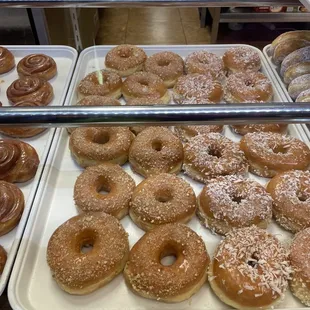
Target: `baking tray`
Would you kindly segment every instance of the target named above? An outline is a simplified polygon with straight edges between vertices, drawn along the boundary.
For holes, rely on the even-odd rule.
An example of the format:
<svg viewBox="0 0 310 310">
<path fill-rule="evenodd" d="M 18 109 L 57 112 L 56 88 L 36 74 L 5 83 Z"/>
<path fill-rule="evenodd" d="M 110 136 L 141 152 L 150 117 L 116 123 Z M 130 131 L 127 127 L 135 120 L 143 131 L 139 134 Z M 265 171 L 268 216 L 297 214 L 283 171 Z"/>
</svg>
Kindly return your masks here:
<svg viewBox="0 0 310 310">
<path fill-rule="evenodd" d="M 49 129 L 38 135 L 31 138 L 24 138 L 19 140 L 27 142 L 35 148 L 40 158 L 40 163 L 35 178 L 25 183 L 16 183 L 23 192 L 25 199 L 25 208 L 19 224 L 12 231 L 5 235 L 0 237 L 0 244 L 5 248 L 8 253 L 8 258 L 3 272 L 0 278 L 0 295 L 1 295 L 7 283 L 22 236 L 33 201 L 42 172 L 55 131 L 55 129 Z M 34 53 L 41 53 L 46 54 L 54 58 L 57 64 L 58 70 L 58 74 L 50 82 L 54 90 L 54 98 L 49 105 L 64 105 L 65 98 L 73 72 L 77 58 L 77 51 L 71 47 L 61 46 L 6 46 L 14 55 L 16 63 L 25 56 Z M 4 106 L 10 106 L 6 94 L 6 90 L 12 82 L 18 78 L 16 67 L 8 73 L 0 75 L 1 84 L 0 100 Z M 0 139 L 10 137 L 0 134 Z"/>
<path fill-rule="evenodd" d="M 73 189 L 76 179 L 83 171 L 72 159 L 68 146 L 69 139 L 66 129 L 57 130 L 49 156 L 50 164 L 44 171 L 18 254 L 11 276 L 8 293 L 11 306 L 15 309 L 52 309 L 145 309 L 167 309 L 176 310 L 188 308 L 197 309 L 229 309 L 212 292 L 208 284 L 204 285 L 198 293 L 188 300 L 177 304 L 167 304 L 142 298 L 132 293 L 125 285 L 122 275 L 117 276 L 111 283 L 89 295 L 81 296 L 70 295 L 61 290 L 52 278 L 51 273 L 46 261 L 46 248 L 51 235 L 59 225 L 78 213 L 73 200 Z M 104 56 L 111 46 L 99 46 L 86 49 L 81 53 L 66 101 L 66 105 L 76 104 L 76 87 L 81 79 L 88 73 L 96 69 L 104 67 Z M 164 50 L 174 51 L 182 56 L 186 56 L 192 51 L 206 49 L 217 54 L 222 55 L 227 48 L 233 45 L 211 45 L 209 46 L 143 46 L 148 55 Z M 198 219 L 195 217 L 187 224 L 193 229 L 205 240 L 209 255 L 212 256 L 216 246 L 222 237 L 213 234 L 199 223 Z M 127 216 L 120 221 L 129 234 L 130 247 L 144 234 Z M 288 232 L 283 230 L 273 222 L 268 229 L 272 233 L 278 235 L 282 241 L 287 242 L 293 236 Z M 302 305 L 288 292 L 281 306 L 288 308 L 298 308 Z M 289 125 L 289 134 L 307 142 L 307 138 L 299 125 Z M 193 181 L 182 173 L 178 175 L 190 182 L 198 196 L 203 187 L 203 184 Z M 260 53 L 263 65 L 262 71 L 274 82 L 275 79 L 267 64 L 262 53 L 255 49 Z M 287 101 L 277 83 L 274 83 L 275 101 Z M 133 177 L 137 184 L 142 181 L 142 177 L 132 171 L 128 163 L 122 167 Z M 224 135 L 235 141 L 239 141 L 240 137 L 232 132 L 226 125 Z M 250 178 L 263 184 L 268 180 L 249 174 Z"/>
</svg>

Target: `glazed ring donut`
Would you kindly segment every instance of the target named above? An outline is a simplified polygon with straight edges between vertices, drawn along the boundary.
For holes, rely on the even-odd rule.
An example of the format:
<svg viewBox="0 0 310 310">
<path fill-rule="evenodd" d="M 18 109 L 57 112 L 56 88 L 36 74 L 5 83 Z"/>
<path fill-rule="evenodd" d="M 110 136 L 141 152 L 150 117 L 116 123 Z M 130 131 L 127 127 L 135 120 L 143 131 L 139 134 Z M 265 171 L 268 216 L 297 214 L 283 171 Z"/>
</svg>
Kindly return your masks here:
<svg viewBox="0 0 310 310">
<path fill-rule="evenodd" d="M 187 74 L 200 74 L 210 76 L 214 79 L 223 80 L 224 76 L 225 76 L 223 60 L 219 56 L 204 50 L 199 51 L 195 51 L 188 55 L 185 61 L 185 69 Z"/>
<path fill-rule="evenodd" d="M 240 46 L 238 47 L 234 47 L 229 49 L 224 53 L 223 58 L 224 65 L 228 73 L 245 72 L 255 72 L 259 71 L 261 67 L 261 63 L 260 56 L 252 47 L 244 46 Z"/>
<path fill-rule="evenodd" d="M 288 125 L 284 124 L 247 124 L 245 125 L 233 125 L 231 126 L 234 131 L 238 134 L 242 135 L 246 135 L 247 133 L 260 132 L 269 132 L 280 133 L 284 134 L 287 130 Z"/>
<path fill-rule="evenodd" d="M 290 231 L 296 233 L 310 226 L 310 216 L 309 212 L 310 208 L 310 185 L 310 171 L 301 171 L 293 170 L 276 175 L 267 185 L 267 190 L 271 195 L 273 199 L 273 214 L 276 220 L 281 226 Z"/>
<path fill-rule="evenodd" d="M 161 101 L 166 104 L 170 102 L 170 96 L 168 91 L 162 79 L 158 76 L 152 73 L 146 72 L 138 72 L 128 77 L 127 77 L 123 84 L 122 88 L 122 92 L 124 97 L 126 101 L 136 98 L 155 98 Z"/>
<path fill-rule="evenodd" d="M 24 208 L 24 196 L 22 191 L 15 185 L 11 183 L 4 181 L 0 181 L 0 236 L 7 234 L 11 230 L 16 227 L 19 222 L 23 212 Z"/>
<path fill-rule="evenodd" d="M 184 69 L 184 61 L 180 56 L 175 53 L 166 51 L 154 54 L 147 59 L 144 66 L 146 72 L 150 72 L 159 76 L 164 82 L 167 88 L 173 87 L 179 77 L 183 75 Z"/>
<path fill-rule="evenodd" d="M 131 202 L 129 212 L 131 218 L 137 226 L 146 231 L 150 230 L 161 225 L 171 223 L 186 223 L 194 216 L 196 209 L 196 197 L 194 192 L 190 185 L 183 179 L 171 174 L 163 173 L 148 178 L 139 184 L 134 191 Z"/>
<path fill-rule="evenodd" d="M 121 76 L 124 77 L 131 75 L 134 73 L 143 69 L 143 65 L 147 57 L 143 49 L 133 45 L 124 44 L 119 46 L 115 47 L 108 52 L 105 59 L 105 65 L 107 69 L 113 71 L 117 73 Z"/>
<path fill-rule="evenodd" d="M 225 239 L 221 241 L 216 250 L 209 271 L 209 281 L 214 293 L 225 303 L 230 306 L 237 309 L 271 309 L 277 302 L 281 301 L 288 286 L 288 282 L 291 272 L 287 250 L 278 239 L 264 230 L 254 226 L 232 230 L 227 234 Z"/>
<path fill-rule="evenodd" d="M 0 275 L 2 274 L 7 260 L 7 254 L 4 248 L 0 245 Z"/>
<path fill-rule="evenodd" d="M 309 248 L 310 240 L 310 228 L 308 228 L 296 234 L 290 247 L 290 263 L 293 270 L 292 277 L 290 284 L 290 288 L 293 294 L 304 304 L 309 307 L 310 305 L 310 279 L 309 260 L 310 252 Z"/>
<path fill-rule="evenodd" d="M 131 176 L 124 171 L 119 165 L 108 163 L 86 168 L 83 172 L 77 179 L 74 188 L 74 199 L 78 208 L 84 212 L 103 212 L 114 216 L 120 219 L 128 214 L 129 203 L 135 187 L 135 183 Z M 103 190 L 109 193 L 106 194 L 101 194 L 102 189 Z"/>
<path fill-rule="evenodd" d="M 121 77 L 116 73 L 104 70 L 99 70 L 93 72 L 89 74 L 84 78 L 80 82 L 77 89 L 78 93 L 78 99 L 80 100 L 87 96 L 94 95 L 111 97 L 117 99 L 121 97 L 122 93 L 121 94 L 122 81 Z"/>
<path fill-rule="evenodd" d="M 240 146 L 241 150 L 243 150 L 249 163 L 249 171 L 260 176 L 270 178 L 275 176 L 276 174 L 290 170 L 308 170 L 310 163 L 310 151 L 307 145 L 303 142 L 295 138 L 275 133 L 270 133 L 259 132 L 255 133 L 248 133 L 241 139 Z"/>
<path fill-rule="evenodd" d="M 13 55 L 7 48 L 0 46 L 0 74 L 2 74 L 8 72 L 14 68 L 15 66 L 15 60 Z"/>
<path fill-rule="evenodd" d="M 54 96 L 53 92 L 53 88 L 50 83 L 44 80 L 40 79 L 36 77 L 26 77 L 19 79 L 15 80 L 8 88 L 6 93 L 7 97 L 11 104 L 15 105 L 20 102 L 35 102 L 43 106 L 48 105 L 52 100 Z"/>
<path fill-rule="evenodd" d="M 296 102 L 310 102 L 310 87 L 309 89 L 304 91 L 300 93 L 296 100 Z"/>
<path fill-rule="evenodd" d="M 254 181 L 234 175 L 230 175 L 210 180 L 204 188 L 197 199 L 198 205 L 198 214 L 203 224 L 213 232 L 224 235 L 234 228 L 248 227 L 254 225 L 266 229 L 272 218 L 272 198 L 260 184 Z"/>
<path fill-rule="evenodd" d="M 295 99 L 304 91 L 309 90 L 310 86 L 310 73 L 298 77 L 295 79 L 289 84 L 288 91 L 289 94 L 293 100 L 297 100 Z"/>
<path fill-rule="evenodd" d="M 286 70 L 284 74 L 283 79 L 286 84 L 290 84 L 294 79 L 298 77 L 306 74 L 310 74 L 310 58 L 309 61 L 301 62 L 291 66 Z"/>
<path fill-rule="evenodd" d="M 192 230 L 185 225 L 178 223 L 161 225 L 144 234 L 140 240 L 134 245 L 130 252 L 128 261 L 125 267 L 124 272 L 125 281 L 132 290 L 137 294 L 143 297 L 160 301 L 169 302 L 180 302 L 189 298 L 197 292 L 206 282 L 208 266 L 210 260 L 203 240 Z M 165 266 L 161 262 L 161 258 L 173 255 L 177 258 L 172 265 Z"/>
<path fill-rule="evenodd" d="M 128 128 L 124 127 L 86 127 L 82 128 L 76 128 L 70 136 L 69 147 L 72 155 L 76 162 L 82 167 L 87 167 L 109 162 L 121 165 L 127 162 L 129 149 L 133 139 L 133 135 Z"/>
<path fill-rule="evenodd" d="M 132 169 L 143 176 L 148 177 L 152 175 L 163 173 L 179 173 L 181 169 L 183 160 L 183 147 L 181 142 L 169 129 L 162 127 L 148 127 L 137 136 L 130 147 L 129 156 L 129 161 Z"/>
<path fill-rule="evenodd" d="M 57 228 L 50 238 L 47 249 L 47 262 L 51 270 L 53 276 L 60 288 L 70 294 L 79 295 L 83 295 L 88 294 L 107 284 L 109 282 L 122 271 L 128 258 L 129 248 L 128 235 L 118 220 L 113 216 L 103 213 L 89 213 L 73 217 Z M 84 252 L 84 249 L 91 246 L 90 251 Z"/>
<path fill-rule="evenodd" d="M 218 103 L 222 100 L 223 92 L 222 86 L 220 82 L 213 79 L 209 76 L 200 74 L 188 74 L 190 75 L 181 76 L 178 80 L 173 89 L 173 93 L 174 99 L 177 103 L 181 103 L 184 101 L 192 100 L 197 101 L 210 101 L 214 103 Z"/>
<path fill-rule="evenodd" d="M 207 182 L 209 179 L 232 174 L 239 174 L 243 175 L 247 172 L 248 166 L 243 151 L 240 151 L 239 144 L 232 141 L 218 133 L 211 133 L 203 135 L 198 135 L 190 139 L 189 142 L 184 145 L 184 159 L 183 170 L 193 179 L 202 182 Z"/>
<path fill-rule="evenodd" d="M 37 77 L 45 80 L 49 80 L 53 78 L 57 73 L 57 67 L 56 63 L 53 58 L 44 54 L 32 54 L 27 56 L 20 60 L 17 66 L 17 71 L 20 78 L 26 77 L 28 76 Z"/>
<path fill-rule="evenodd" d="M 272 100 L 273 96 L 273 88 L 270 80 L 263 74 L 259 72 L 250 72 L 242 73 L 244 72 L 239 72 L 229 76 L 227 79 L 227 83 L 225 89 L 225 100 L 229 103 L 244 103 L 248 102 L 252 103 L 259 102 L 267 102 Z"/>
</svg>

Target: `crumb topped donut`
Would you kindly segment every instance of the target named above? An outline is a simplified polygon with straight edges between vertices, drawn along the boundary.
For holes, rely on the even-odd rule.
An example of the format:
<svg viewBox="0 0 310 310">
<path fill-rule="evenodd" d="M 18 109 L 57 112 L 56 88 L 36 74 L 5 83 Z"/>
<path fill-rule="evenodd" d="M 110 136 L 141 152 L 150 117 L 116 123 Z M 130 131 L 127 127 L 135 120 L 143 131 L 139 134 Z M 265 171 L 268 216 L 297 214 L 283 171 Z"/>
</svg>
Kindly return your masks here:
<svg viewBox="0 0 310 310">
<path fill-rule="evenodd" d="M 93 95 L 102 96 L 106 96 L 111 97 L 117 99 L 121 97 L 121 93 L 122 81 L 121 77 L 116 73 L 103 70 L 98 70 L 89 74 L 84 78 L 82 80 L 79 84 L 77 89 L 78 93 L 79 100 L 80 100 L 87 96 Z"/>
<path fill-rule="evenodd" d="M 284 134 L 287 130 L 288 125 L 284 124 L 247 124 L 245 125 L 233 125 L 231 126 L 234 131 L 238 134 L 242 135 L 246 135 L 247 133 L 260 132 L 269 132 L 280 133 Z"/>
<path fill-rule="evenodd" d="M 215 79 L 222 80 L 225 76 L 223 60 L 219 56 L 204 50 L 199 51 L 195 51 L 188 55 L 185 61 L 185 69 L 187 74 L 196 74 L 194 73 L 205 75 L 210 75 Z"/>
<path fill-rule="evenodd" d="M 209 101 L 216 103 L 220 102 L 223 96 L 223 91 L 221 83 L 215 80 L 209 76 L 200 74 L 189 74 L 179 78 L 173 89 L 173 93 L 174 99 L 177 103 L 181 103 L 186 100 Z"/>
<path fill-rule="evenodd" d="M 272 199 L 268 192 L 257 182 L 234 175 L 230 175 L 210 180 L 204 188 L 198 198 L 198 214 L 203 224 L 212 231 L 223 235 L 235 228 L 247 227 L 254 225 L 265 229 L 271 220 L 272 214 Z"/>
<path fill-rule="evenodd" d="M 196 197 L 194 192 L 190 185 L 183 179 L 171 174 L 163 173 L 147 178 L 137 186 L 133 194 L 129 211 L 130 216 L 137 226 L 146 231 L 154 228 L 160 225 L 179 222 L 180 223 L 186 223 L 194 216 L 196 209 Z"/>
<path fill-rule="evenodd" d="M 180 302 L 189 298 L 198 291 L 206 283 L 208 265 L 210 260 L 203 240 L 192 230 L 183 224 L 175 223 L 171 224 L 161 225 L 144 234 L 140 240 L 134 245 L 130 252 L 129 259 L 124 270 L 124 276 L 127 284 L 135 293 L 143 297 L 160 301 L 169 302 Z M 165 266 L 161 262 L 161 258 L 173 255 L 177 258 L 172 265 Z"/>
<path fill-rule="evenodd" d="M 273 213 L 276 220 L 282 227 L 295 233 L 305 228 L 310 227 L 310 171 L 303 171 L 293 170 L 287 172 L 281 173 L 275 176 L 267 185 L 267 190 L 271 195 L 273 199 Z"/>
<path fill-rule="evenodd" d="M 95 214 L 90 213 L 80 215 L 73 217 L 58 227 L 52 235 L 47 246 L 47 262 L 51 270 L 53 276 L 60 288 L 70 294 L 79 295 L 84 295 L 92 292 L 105 285 L 123 270 L 128 257 L 129 249 L 128 235 L 118 220 L 114 217 L 105 213 Z M 87 252 L 84 248 L 90 248 Z"/>
<path fill-rule="evenodd" d="M 161 173 L 179 173 L 181 169 L 183 160 L 183 147 L 181 142 L 169 129 L 162 127 L 148 127 L 139 134 L 138 135 L 133 142 L 130 148 L 129 155 L 129 161 L 133 170 L 145 177 Z"/>
<path fill-rule="evenodd" d="M 248 102 L 252 103 L 259 102 L 267 102 L 272 100 L 273 96 L 273 88 L 270 80 L 263 74 L 259 72 L 239 72 L 229 76 L 227 79 L 227 83 L 225 89 L 225 100 L 230 103 L 244 103 Z"/>
<path fill-rule="evenodd" d="M 225 303 L 237 309 L 270 309 L 283 298 L 288 286 L 288 280 L 290 279 L 291 269 L 288 256 L 288 252 L 276 237 L 255 226 L 231 230 L 217 247 L 209 271 L 209 280 L 211 287 L 216 295 Z"/>
<path fill-rule="evenodd" d="M 247 46 L 239 46 L 228 49 L 223 56 L 223 60 L 225 67 L 229 73 L 242 72 L 249 71 L 256 72 L 260 70 L 261 66 L 261 62 L 259 54 L 255 50 L 254 48 Z"/>
<path fill-rule="evenodd" d="M 309 307 L 310 305 L 310 250 L 309 246 L 310 242 L 310 228 L 308 228 L 295 235 L 292 243 L 290 249 L 290 260 L 291 266 L 293 270 L 292 279 L 290 282 L 290 287 L 293 294 L 304 304 Z"/>
<path fill-rule="evenodd" d="M 183 169 L 192 179 L 202 182 L 206 182 L 210 179 L 225 175 L 237 174 L 241 175 L 247 173 L 248 166 L 243 151 L 240 151 L 239 144 L 232 141 L 218 133 L 211 133 L 203 135 L 198 135 L 190 139 L 188 143 L 185 144 L 184 149 L 184 160 Z"/>
<path fill-rule="evenodd" d="M 69 146 L 72 155 L 76 162 L 82 167 L 94 166 L 102 163 L 109 162 L 122 165 L 127 162 L 129 149 L 134 136 L 128 128 L 124 127 L 81 127 L 74 130 L 70 137 Z"/>
<path fill-rule="evenodd" d="M 135 187 L 135 183 L 131 176 L 124 171 L 119 165 L 108 163 L 107 163 L 96 166 L 88 167 L 77 179 L 74 188 L 74 199 L 78 208 L 84 212 L 103 212 L 114 216 L 120 219 L 127 215 L 130 201 Z M 107 192 L 107 194 L 100 194 L 103 190 Z"/>
<path fill-rule="evenodd" d="M 120 76 L 125 77 L 143 69 L 143 65 L 147 57 L 143 49 L 134 45 L 122 44 L 111 49 L 107 54 L 105 58 L 105 65 L 107 69 L 115 72 L 119 74 Z"/>
<path fill-rule="evenodd" d="M 170 96 L 168 91 L 162 79 L 158 76 L 152 73 L 146 72 L 138 72 L 128 77 L 127 77 L 123 84 L 122 89 L 123 96 L 124 96 L 126 101 L 136 98 L 155 98 L 160 100 L 166 104 L 170 102 Z"/>
<path fill-rule="evenodd" d="M 165 51 L 154 54 L 147 59 L 144 66 L 146 72 L 150 72 L 159 76 L 164 82 L 167 88 L 173 87 L 179 77 L 183 75 L 184 69 L 184 62 L 182 58 L 178 54 L 168 51 Z"/>
<path fill-rule="evenodd" d="M 306 144 L 296 138 L 283 135 L 277 133 L 263 132 L 257 132 L 255 133 L 248 133 L 241 139 L 240 146 L 241 150 L 243 150 L 250 166 L 250 171 L 253 173 L 263 177 L 272 177 L 279 173 L 290 170 L 307 170 L 310 164 L 310 150 Z"/>
</svg>

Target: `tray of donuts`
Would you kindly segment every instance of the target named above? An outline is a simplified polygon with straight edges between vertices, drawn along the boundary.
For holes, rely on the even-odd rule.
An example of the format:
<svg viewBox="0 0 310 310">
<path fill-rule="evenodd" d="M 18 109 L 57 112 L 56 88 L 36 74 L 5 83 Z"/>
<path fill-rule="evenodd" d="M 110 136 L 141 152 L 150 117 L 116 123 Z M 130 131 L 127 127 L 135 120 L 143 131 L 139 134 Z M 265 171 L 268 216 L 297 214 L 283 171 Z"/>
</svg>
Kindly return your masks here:
<svg viewBox="0 0 310 310">
<path fill-rule="evenodd" d="M 135 127 L 133 123 L 131 127 L 91 127 L 57 130 L 48 159 L 51 164 L 44 170 L 34 203 L 12 273 L 8 291 L 11 306 L 15 309 L 226 309 L 230 307 L 261 309 L 273 307 L 295 309 L 304 307 L 301 302 L 308 303 L 306 280 L 300 276 L 307 273 L 309 252 L 306 245 L 310 233 L 298 236 L 291 248 L 295 233 L 310 225 L 310 220 L 307 213 L 310 182 L 310 152 L 304 132 L 299 125 L 277 126 L 278 131 L 285 131 L 287 135 L 265 130 L 265 126 L 245 126 L 240 134 L 228 126 Z M 222 68 L 221 55 L 238 52 L 252 70 L 246 74 L 253 78 L 255 72 L 262 71 L 256 75 L 260 89 L 258 101 L 274 100 L 282 102 L 287 99 L 273 81 L 273 77 L 261 52 L 248 46 L 214 46 L 129 46 L 88 48 L 81 53 L 65 104 L 99 105 L 124 104 L 120 96 L 124 95 L 127 104 L 165 104 L 172 97 L 171 103 L 223 103 L 223 89 L 227 84 L 224 71 L 212 68 Z M 210 73 L 190 75 L 187 81 L 183 75 L 176 80 L 171 73 L 167 79 L 141 72 L 145 58 L 161 52 L 164 58 L 156 61 L 163 68 L 173 63 L 172 73 L 184 62 L 200 56 L 202 65 L 211 56 Z M 227 101 L 239 94 L 241 101 L 246 101 L 243 90 L 236 95 L 232 87 Z M 117 68 L 113 64 L 116 58 L 124 65 Z M 105 63 L 110 51 L 111 65 Z M 245 76 L 237 72 L 237 81 Z M 292 273 L 302 267 L 302 273 Z M 126 81 L 119 77 L 129 75 Z"/>
<path fill-rule="evenodd" d="M 0 165 L 1 169 L 0 178 L 0 254 L 0 294 L 2 293 L 7 283 L 9 276 L 31 207 L 41 175 L 55 131 L 54 129 L 45 130 L 38 128 L 9 127 L 4 128 L 0 127 Z M 0 48 L 0 98 L 1 106 L 21 107 L 49 105 L 63 105 L 78 54 L 74 49 L 63 46 L 7 46 Z"/>
</svg>

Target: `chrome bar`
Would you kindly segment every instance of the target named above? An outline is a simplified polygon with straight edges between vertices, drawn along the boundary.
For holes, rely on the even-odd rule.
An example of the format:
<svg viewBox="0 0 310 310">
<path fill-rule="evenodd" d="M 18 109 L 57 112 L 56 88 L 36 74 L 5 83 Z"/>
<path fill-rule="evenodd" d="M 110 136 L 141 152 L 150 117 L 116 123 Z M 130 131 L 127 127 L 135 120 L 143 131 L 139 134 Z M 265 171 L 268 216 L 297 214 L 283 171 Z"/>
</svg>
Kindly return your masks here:
<svg viewBox="0 0 310 310">
<path fill-rule="evenodd" d="M 178 125 L 183 124 L 190 125 L 195 124 L 199 125 L 206 124 L 234 124 L 257 123 L 299 123 L 310 122 L 310 103 L 271 103 L 269 104 L 232 104 L 226 105 L 222 104 L 214 105 L 176 105 L 154 106 L 118 106 L 92 107 L 78 106 L 27 108 L 2 107 L 0 110 L 0 126 L 9 126 L 54 127 L 93 126 L 126 126 L 135 124 L 160 125 Z"/>
</svg>

